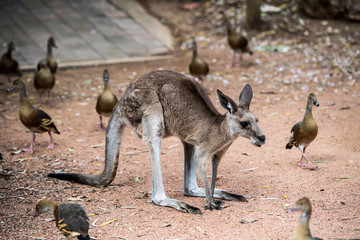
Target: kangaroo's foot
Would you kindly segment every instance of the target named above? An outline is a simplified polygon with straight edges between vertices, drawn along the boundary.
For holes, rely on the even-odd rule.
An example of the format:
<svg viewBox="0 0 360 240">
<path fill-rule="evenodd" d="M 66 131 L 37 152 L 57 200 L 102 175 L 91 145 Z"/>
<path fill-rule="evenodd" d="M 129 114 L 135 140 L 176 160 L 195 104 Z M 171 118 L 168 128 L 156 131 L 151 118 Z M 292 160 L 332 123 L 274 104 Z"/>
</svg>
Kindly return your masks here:
<svg viewBox="0 0 360 240">
<path fill-rule="evenodd" d="M 162 206 L 170 207 L 174 208 L 179 211 L 186 213 L 197 214 L 202 214 L 200 209 L 187 204 L 187 203 L 175 199 L 167 198 L 162 198 L 164 199 L 159 200 L 161 199 L 154 200 L 156 199 L 152 199 L 152 202 L 157 205 Z"/>
<path fill-rule="evenodd" d="M 221 193 L 222 198 L 230 201 L 249 202 L 248 201 L 245 197 L 241 195 L 235 194 L 225 191 L 222 190 Z"/>
<path fill-rule="evenodd" d="M 248 202 L 244 196 L 236 194 L 231 193 L 227 191 L 219 189 L 215 189 L 214 192 L 213 197 L 215 198 L 222 199 L 226 200 L 231 201 Z M 184 192 L 183 192 L 185 196 L 200 197 L 206 197 L 204 188 L 191 188 L 193 189 L 184 190 Z"/>
<path fill-rule="evenodd" d="M 218 200 L 214 200 L 205 206 L 205 210 L 210 209 L 208 210 L 212 210 L 211 211 L 215 209 L 216 210 L 220 210 L 223 208 L 221 207 L 224 203 L 225 202 Z"/>
</svg>

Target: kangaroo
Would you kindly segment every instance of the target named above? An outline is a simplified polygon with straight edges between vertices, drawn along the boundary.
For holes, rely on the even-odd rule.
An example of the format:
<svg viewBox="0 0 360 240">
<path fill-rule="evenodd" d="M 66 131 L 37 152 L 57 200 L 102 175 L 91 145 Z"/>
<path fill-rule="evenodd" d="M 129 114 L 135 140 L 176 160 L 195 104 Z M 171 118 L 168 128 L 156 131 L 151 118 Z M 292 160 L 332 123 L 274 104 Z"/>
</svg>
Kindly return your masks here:
<svg viewBox="0 0 360 240">
<path fill-rule="evenodd" d="M 237 104 L 230 98 L 217 89 L 217 93 L 221 106 L 228 111 L 223 115 L 216 110 L 203 88 L 191 78 L 175 72 L 163 70 L 159 70 L 148 73 L 137 78 L 130 84 L 122 97 L 115 107 L 109 122 L 106 135 L 105 166 L 103 172 L 98 175 L 74 174 L 70 173 L 54 174 L 48 174 L 49 177 L 100 187 L 106 186 L 112 182 L 115 177 L 117 169 L 121 139 L 126 126 L 130 126 L 135 133 L 147 143 L 151 157 L 152 171 L 152 202 L 157 205 L 171 207 L 183 212 L 201 214 L 200 209 L 175 199 L 167 198 L 165 192 L 162 178 L 160 158 L 160 150 L 162 138 L 172 135 L 179 137 L 182 141 L 184 152 L 184 179 L 183 194 L 187 196 L 206 197 L 206 204 L 205 209 L 221 209 L 222 202 L 213 198 L 246 202 L 245 197 L 215 188 L 218 167 L 222 157 L 235 139 L 239 136 L 247 138 L 255 145 L 259 147 L 265 143 L 265 138 L 257 122 L 257 118 L 248 110 L 253 96 L 251 85 L 246 85 L 241 92 Z M 212 162 L 212 177 L 210 186 L 207 179 L 206 170 L 208 162 Z M 203 184 L 204 188 L 200 188 L 197 183 L 196 171 Z"/>
</svg>

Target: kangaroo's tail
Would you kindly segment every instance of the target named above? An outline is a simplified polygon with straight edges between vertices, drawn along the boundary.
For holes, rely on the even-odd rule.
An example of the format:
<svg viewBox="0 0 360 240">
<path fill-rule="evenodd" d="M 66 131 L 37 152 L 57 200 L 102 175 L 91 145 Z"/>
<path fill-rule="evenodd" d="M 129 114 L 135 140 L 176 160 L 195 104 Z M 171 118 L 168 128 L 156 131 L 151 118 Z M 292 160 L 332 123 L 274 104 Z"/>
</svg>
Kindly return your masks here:
<svg viewBox="0 0 360 240">
<path fill-rule="evenodd" d="M 94 175 L 71 173 L 62 173 L 56 174 L 54 173 L 48 174 L 48 177 L 64 180 L 70 181 L 91 186 L 102 187 L 106 186 L 112 182 L 116 175 L 118 165 L 119 155 L 119 150 L 121 142 L 122 133 L 126 125 L 120 112 L 120 106 L 119 102 L 114 109 L 108 125 L 108 129 L 106 135 L 105 163 L 104 169 L 102 173 L 98 175 Z"/>
</svg>

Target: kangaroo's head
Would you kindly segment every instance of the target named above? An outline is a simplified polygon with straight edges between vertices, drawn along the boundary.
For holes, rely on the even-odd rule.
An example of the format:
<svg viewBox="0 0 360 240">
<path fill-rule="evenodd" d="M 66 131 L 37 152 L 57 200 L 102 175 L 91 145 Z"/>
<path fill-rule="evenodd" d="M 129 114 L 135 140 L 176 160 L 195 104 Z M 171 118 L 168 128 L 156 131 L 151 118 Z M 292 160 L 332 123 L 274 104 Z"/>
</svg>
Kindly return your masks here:
<svg viewBox="0 0 360 240">
<path fill-rule="evenodd" d="M 228 124 L 229 130 L 231 135 L 239 135 L 243 137 L 247 138 L 255 145 L 260 147 L 261 145 L 265 144 L 265 136 L 262 131 L 258 125 L 258 119 L 249 111 L 249 107 L 253 96 L 253 92 L 251 86 L 247 84 L 243 89 L 240 94 L 239 99 L 237 104 L 230 98 L 224 94 L 219 90 L 217 90 L 218 97 L 220 102 L 220 105 L 228 111 L 228 115 L 229 119 Z"/>
</svg>

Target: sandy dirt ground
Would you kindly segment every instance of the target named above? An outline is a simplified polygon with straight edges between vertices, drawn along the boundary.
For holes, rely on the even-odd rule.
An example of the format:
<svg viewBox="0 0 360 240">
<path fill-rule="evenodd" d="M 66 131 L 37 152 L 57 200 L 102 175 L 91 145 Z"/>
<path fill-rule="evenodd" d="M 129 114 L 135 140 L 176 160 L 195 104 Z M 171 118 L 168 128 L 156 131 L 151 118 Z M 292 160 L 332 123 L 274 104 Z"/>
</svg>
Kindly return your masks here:
<svg viewBox="0 0 360 240">
<path fill-rule="evenodd" d="M 19 121 L 19 93 L 5 94 L 6 79 L 2 78 L 0 88 L 0 151 L 3 158 L 0 162 L 0 239 L 59 239 L 63 236 L 57 231 L 51 213 L 33 219 L 34 207 L 39 199 L 46 198 L 55 200 L 59 203 L 80 203 L 87 211 L 91 224 L 89 234 L 95 239 L 290 239 L 301 214 L 285 212 L 299 198 L 306 196 L 310 198 L 313 208 L 310 226 L 313 236 L 329 239 L 342 239 L 359 238 L 360 234 L 360 89 L 359 54 L 360 24 L 340 21 L 323 22 L 302 17 L 313 32 L 326 33 L 311 40 L 301 35 L 285 33 L 260 37 L 260 33 L 252 38 L 251 43 L 258 46 L 281 44 L 288 47 L 288 51 L 256 51 L 253 56 L 245 55 L 241 67 L 225 68 L 232 56 L 224 35 L 214 33 L 187 21 L 199 10 L 183 11 L 171 4 L 161 4 L 155 12 L 168 20 L 168 24 L 179 19 L 186 19 L 180 27 L 181 38 L 186 40 L 192 35 L 197 36 L 200 55 L 210 63 L 210 74 L 204 85 L 217 109 L 224 114 L 216 95 L 216 88 L 236 100 L 243 86 L 248 83 L 253 87 L 254 96 L 250 109 L 259 119 L 259 124 L 266 136 L 266 144 L 260 148 L 253 146 L 248 139 L 237 138 L 223 158 L 219 168 L 216 187 L 247 196 L 248 203 L 227 201 L 223 210 L 204 210 L 205 199 L 186 197 L 182 195 L 183 177 L 183 152 L 181 143 L 177 138 L 171 137 L 163 140 L 161 153 L 163 176 L 167 196 L 183 201 L 202 210 L 203 215 L 192 215 L 152 204 L 147 192 L 151 190 L 151 172 L 150 157 L 145 144 L 127 129 L 121 144 L 119 165 L 116 178 L 108 187 L 101 189 L 48 178 L 46 174 L 59 170 L 96 174 L 102 171 L 104 163 L 105 131 L 99 131 L 99 119 L 95 109 L 96 99 L 103 87 L 102 72 L 105 67 L 109 69 L 111 89 L 120 98 L 128 84 L 137 76 L 160 68 L 186 73 L 192 54 L 178 46 L 173 58 L 166 60 L 69 69 L 61 69 L 57 75 L 57 82 L 54 88 L 54 105 L 39 104 L 36 91 L 33 86 L 32 72 L 27 72 L 23 78 L 31 102 L 48 113 L 53 119 L 61 134 L 54 136 L 56 144 L 54 150 L 44 150 L 50 141 L 47 134 L 37 135 L 35 151 L 31 153 L 17 151 L 30 145 L 31 135 Z M 312 110 L 319 127 L 318 136 L 308 149 L 307 156 L 320 168 L 313 170 L 296 166 L 301 154 L 297 149 L 285 150 L 292 125 L 303 118 L 307 97 L 311 91 L 317 95 L 321 107 Z M 335 33 L 329 35 L 329 26 Z"/>
</svg>

